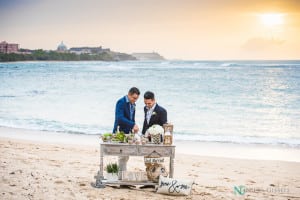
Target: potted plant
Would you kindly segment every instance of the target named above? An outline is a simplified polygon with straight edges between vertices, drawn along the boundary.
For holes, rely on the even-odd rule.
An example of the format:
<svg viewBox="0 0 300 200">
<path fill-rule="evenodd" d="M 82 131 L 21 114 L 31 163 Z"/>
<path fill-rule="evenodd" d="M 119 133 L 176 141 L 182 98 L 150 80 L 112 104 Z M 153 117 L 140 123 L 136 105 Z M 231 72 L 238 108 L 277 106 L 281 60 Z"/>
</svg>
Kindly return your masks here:
<svg viewBox="0 0 300 200">
<path fill-rule="evenodd" d="M 135 134 L 131 133 L 127 135 L 126 138 L 126 139 L 129 144 L 133 144 L 134 139 L 134 135 Z"/>
<path fill-rule="evenodd" d="M 103 141 L 103 142 L 107 142 L 111 140 L 112 134 L 113 133 L 105 133 L 101 135 L 101 137 Z"/>
<path fill-rule="evenodd" d="M 108 164 L 107 164 L 105 168 L 107 173 L 107 180 L 110 181 L 118 181 L 118 178 L 119 168 L 118 164 L 114 163 L 110 163 Z"/>
</svg>

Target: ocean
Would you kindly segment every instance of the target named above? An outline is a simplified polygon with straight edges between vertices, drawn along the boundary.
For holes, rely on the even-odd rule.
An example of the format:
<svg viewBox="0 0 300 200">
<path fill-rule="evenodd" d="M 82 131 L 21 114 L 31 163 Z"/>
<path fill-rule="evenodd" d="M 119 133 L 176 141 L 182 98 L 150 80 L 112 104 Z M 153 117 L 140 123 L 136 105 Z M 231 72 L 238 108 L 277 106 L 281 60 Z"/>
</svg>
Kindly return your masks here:
<svg viewBox="0 0 300 200">
<path fill-rule="evenodd" d="M 143 95 L 145 91 L 149 90 L 155 93 L 158 104 L 167 109 L 168 113 L 168 121 L 174 124 L 174 139 L 178 140 L 248 144 L 284 145 L 300 148 L 300 61 L 138 61 L 118 62 L 82 61 L 80 62 L 24 62 L 0 63 L 0 126 L 76 134 L 98 134 L 112 131 L 114 120 L 114 112 L 116 100 L 127 94 L 130 87 L 135 86 L 139 88 L 142 94 L 137 102 L 136 113 L 136 120 L 141 130 L 143 122 Z"/>
</svg>

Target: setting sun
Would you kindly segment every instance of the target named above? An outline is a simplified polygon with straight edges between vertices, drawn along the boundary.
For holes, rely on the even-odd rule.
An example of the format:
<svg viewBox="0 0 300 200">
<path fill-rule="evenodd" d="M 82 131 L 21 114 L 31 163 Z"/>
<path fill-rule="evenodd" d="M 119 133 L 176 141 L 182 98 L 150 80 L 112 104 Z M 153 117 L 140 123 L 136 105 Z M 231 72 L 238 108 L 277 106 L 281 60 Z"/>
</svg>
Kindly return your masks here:
<svg viewBox="0 0 300 200">
<path fill-rule="evenodd" d="M 280 25 L 284 23 L 283 14 L 277 13 L 266 13 L 268 14 L 264 14 L 260 15 L 261 21 L 264 25 L 272 27 L 273 26 Z"/>
</svg>

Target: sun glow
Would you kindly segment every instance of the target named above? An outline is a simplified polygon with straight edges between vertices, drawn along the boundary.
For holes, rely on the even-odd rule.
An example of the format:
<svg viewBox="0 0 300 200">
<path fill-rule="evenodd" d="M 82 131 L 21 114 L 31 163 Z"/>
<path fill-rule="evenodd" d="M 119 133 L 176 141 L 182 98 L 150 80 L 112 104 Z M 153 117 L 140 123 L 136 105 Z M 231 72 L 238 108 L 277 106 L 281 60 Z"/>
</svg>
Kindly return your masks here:
<svg viewBox="0 0 300 200">
<path fill-rule="evenodd" d="M 260 17 L 262 24 L 266 25 L 264 26 L 273 27 L 278 25 L 282 25 L 284 23 L 284 19 L 283 16 L 285 15 L 278 13 L 268 13 L 264 14 L 261 14 Z"/>
</svg>

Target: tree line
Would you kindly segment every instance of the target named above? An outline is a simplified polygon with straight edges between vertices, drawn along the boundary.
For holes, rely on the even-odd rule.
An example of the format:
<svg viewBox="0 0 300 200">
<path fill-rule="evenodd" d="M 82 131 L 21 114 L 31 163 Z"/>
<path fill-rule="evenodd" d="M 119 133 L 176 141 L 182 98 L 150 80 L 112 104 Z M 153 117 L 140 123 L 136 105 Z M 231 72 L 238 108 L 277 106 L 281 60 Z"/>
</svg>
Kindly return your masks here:
<svg viewBox="0 0 300 200">
<path fill-rule="evenodd" d="M 122 53 L 108 52 L 104 52 L 97 54 L 80 54 L 78 55 L 74 53 L 67 53 L 69 52 L 64 53 L 53 51 L 45 51 L 40 49 L 38 50 L 32 50 L 30 54 L 26 53 L 22 53 L 25 51 L 21 49 L 20 51 L 21 53 L 10 53 L 8 54 L 0 53 L 0 62 L 26 61 L 59 61 L 86 61 L 91 60 L 108 61 L 129 60 L 134 60 L 136 59 L 132 56 L 127 54 Z"/>
</svg>

